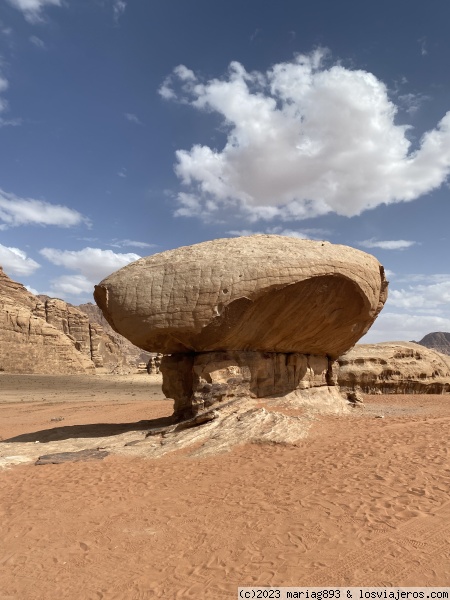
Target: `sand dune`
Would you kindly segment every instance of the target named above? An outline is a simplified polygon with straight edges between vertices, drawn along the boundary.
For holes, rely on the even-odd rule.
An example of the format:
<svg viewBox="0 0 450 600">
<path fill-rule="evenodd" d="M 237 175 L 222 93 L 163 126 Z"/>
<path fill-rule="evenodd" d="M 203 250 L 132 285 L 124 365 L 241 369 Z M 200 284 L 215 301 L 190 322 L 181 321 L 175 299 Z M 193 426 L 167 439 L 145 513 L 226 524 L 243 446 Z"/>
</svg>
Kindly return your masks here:
<svg viewBox="0 0 450 600">
<path fill-rule="evenodd" d="M 31 463 L 0 469 L 0 597 L 17 600 L 195 598 L 235 598 L 238 585 L 288 585 L 447 586 L 450 560 L 450 467 L 448 441 L 450 430 L 450 396 L 366 396 L 366 408 L 347 416 L 318 416 L 311 426 L 309 437 L 293 446 L 269 445 L 243 445 L 223 454 L 198 458 L 181 451 L 155 460 L 137 456 L 111 455 L 100 461 L 37 466 Z M 173 405 L 163 398 L 156 378 L 138 377 L 14 377 L 1 374 L 0 445 L 13 455 L 18 444 L 40 438 L 40 451 L 46 452 L 45 436 L 52 428 L 67 428 L 66 435 L 82 436 L 99 428 L 111 435 L 121 435 L 142 420 L 168 417 Z"/>
</svg>

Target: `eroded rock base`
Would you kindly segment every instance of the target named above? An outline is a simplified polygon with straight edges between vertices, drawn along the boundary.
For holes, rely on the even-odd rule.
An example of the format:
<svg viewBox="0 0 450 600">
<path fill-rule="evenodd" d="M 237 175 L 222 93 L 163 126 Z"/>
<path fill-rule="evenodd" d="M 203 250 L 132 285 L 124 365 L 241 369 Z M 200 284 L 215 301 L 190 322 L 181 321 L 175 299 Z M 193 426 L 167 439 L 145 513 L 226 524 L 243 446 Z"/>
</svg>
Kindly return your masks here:
<svg viewBox="0 0 450 600">
<path fill-rule="evenodd" d="M 174 399 L 174 418 L 179 421 L 190 419 L 210 408 L 219 407 L 222 403 L 245 398 L 268 398 L 284 396 L 298 390 L 308 390 L 336 385 L 336 379 L 333 370 L 334 362 L 326 356 L 307 355 L 298 353 L 270 353 L 250 351 L 222 351 L 164 356 L 161 366 L 163 377 L 163 393 L 169 398 Z"/>
<path fill-rule="evenodd" d="M 66 438 L 46 443 L 46 452 L 50 454 L 50 462 L 54 462 L 64 453 L 70 453 L 71 459 L 94 453 L 93 458 L 104 458 L 104 453 L 157 458 L 181 450 L 189 456 L 205 456 L 229 451 L 236 446 L 244 444 L 272 444 L 295 445 L 306 438 L 312 425 L 323 414 L 345 415 L 353 412 L 348 402 L 342 397 L 337 386 L 321 386 L 302 390 L 298 389 L 286 395 L 269 399 L 245 398 L 225 402 L 190 419 L 163 427 L 150 427 L 146 430 L 129 431 L 115 435 L 92 438 L 82 437 Z M 0 443 L 0 469 L 27 462 L 35 462 L 42 454 L 42 445 L 31 442 Z"/>
<path fill-rule="evenodd" d="M 200 456 L 224 452 L 237 445 L 249 443 L 296 444 L 306 437 L 313 422 L 322 414 L 344 415 L 352 412 L 352 403 L 340 393 L 333 371 L 334 363 L 325 356 L 306 355 L 297 353 L 275 353 L 226 351 L 192 354 L 178 354 L 163 357 L 161 368 L 163 375 L 163 391 L 167 397 L 174 399 L 174 415 L 161 426 L 161 419 L 141 429 L 93 439 L 87 438 L 65 439 L 46 443 L 46 453 L 79 453 L 97 448 L 94 456 L 100 459 L 100 451 L 131 456 L 145 456 L 155 458 L 181 450 L 192 456 Z M 43 450 L 33 442 L 13 444 L 14 452 L 8 443 L 0 443 L 0 468 L 37 459 Z"/>
</svg>

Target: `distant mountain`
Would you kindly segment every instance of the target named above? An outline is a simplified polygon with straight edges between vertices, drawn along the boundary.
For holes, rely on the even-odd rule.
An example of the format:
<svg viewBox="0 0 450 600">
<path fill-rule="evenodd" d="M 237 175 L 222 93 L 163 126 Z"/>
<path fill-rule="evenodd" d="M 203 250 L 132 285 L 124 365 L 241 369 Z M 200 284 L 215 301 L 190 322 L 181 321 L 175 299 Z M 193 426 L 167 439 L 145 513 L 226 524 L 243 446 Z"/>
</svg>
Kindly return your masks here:
<svg viewBox="0 0 450 600">
<path fill-rule="evenodd" d="M 445 354 L 450 355 L 450 332 L 434 332 L 426 335 L 417 343 L 428 348 L 433 349 L 441 353 Z"/>
</svg>

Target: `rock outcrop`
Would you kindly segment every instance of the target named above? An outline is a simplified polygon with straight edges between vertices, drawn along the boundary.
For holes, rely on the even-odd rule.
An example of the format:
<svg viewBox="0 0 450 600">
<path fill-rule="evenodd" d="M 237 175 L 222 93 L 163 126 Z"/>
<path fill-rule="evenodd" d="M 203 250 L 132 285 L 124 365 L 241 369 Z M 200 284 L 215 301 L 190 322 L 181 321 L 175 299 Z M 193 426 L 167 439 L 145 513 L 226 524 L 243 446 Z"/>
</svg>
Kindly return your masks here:
<svg viewBox="0 0 450 600">
<path fill-rule="evenodd" d="M 78 308 L 61 300 L 42 295 L 36 296 L 31 293 L 21 284 L 10 279 L 0 267 L 0 370 L 19 373 L 77 373 L 94 372 L 96 367 L 103 367 L 110 371 L 131 372 L 136 369 L 138 363 L 146 360 L 146 354 L 113 331 L 105 320 L 105 328 L 82 307 Z M 98 317 L 99 309 L 91 304 Z"/>
<path fill-rule="evenodd" d="M 206 410 L 237 399 L 285 395 L 319 387 L 330 393 L 329 388 L 334 386 L 333 361 L 352 346 L 369 328 L 383 306 L 387 296 L 387 285 L 383 268 L 374 257 L 355 249 L 323 242 L 268 235 L 215 240 L 143 258 L 110 275 L 95 288 L 94 298 L 112 327 L 139 347 L 168 354 L 162 361 L 163 392 L 175 400 L 174 417 L 179 420 L 193 418 Z"/>
<path fill-rule="evenodd" d="M 92 354 L 93 361 L 94 359 L 94 353 L 98 354 L 103 362 L 103 366 L 112 368 L 121 366 L 124 368 L 129 367 L 134 368 L 140 363 L 147 363 L 152 355 L 148 352 L 146 352 L 134 345 L 125 338 L 114 331 L 104 317 L 100 309 L 95 305 L 91 303 L 86 303 L 77 306 L 76 308 L 84 313 L 88 317 L 91 329 L 91 340 L 94 340 Z"/>
<path fill-rule="evenodd" d="M 91 336 L 89 319 L 85 314 L 73 306 L 60 299 L 40 295 L 37 297 L 39 301 L 33 311 L 37 315 L 46 320 L 46 322 L 61 331 L 73 341 L 77 350 L 89 358 L 93 359 L 91 348 Z M 103 366 L 102 360 L 99 356 L 94 362 L 95 366 Z"/>
<path fill-rule="evenodd" d="M 443 354 L 450 355 L 450 333 L 446 332 L 434 332 L 426 335 L 417 343 L 430 349 L 435 350 Z"/>
<path fill-rule="evenodd" d="M 43 295 L 35 297 L 38 301 L 32 312 L 37 315 L 66 335 L 74 343 L 77 350 L 92 360 L 96 367 L 105 367 L 111 369 L 118 366 L 124 366 L 128 364 L 118 344 L 106 334 L 100 324 L 90 320 L 88 315 L 78 308 L 60 299 L 53 298 Z"/>
<path fill-rule="evenodd" d="M 35 309 L 37 300 L 35 296 L 31 293 L 21 284 L 9 278 L 4 272 L 0 265 L 0 298 L 7 297 L 12 301 L 22 306 L 25 306 L 31 309 Z"/>
<path fill-rule="evenodd" d="M 75 339 L 47 321 L 41 316 L 46 313 L 41 301 L 28 291 L 20 284 L 9 279 L 0 267 L 0 370 L 5 372 L 16 373 L 86 373 L 95 371 L 95 367 L 88 354 L 84 353 L 77 347 Z"/>
<path fill-rule="evenodd" d="M 450 358 L 437 352 L 412 342 L 390 342 L 374 344 L 359 344 L 338 359 L 339 367 L 337 376 L 339 385 L 343 390 L 359 390 L 371 394 L 381 393 L 385 394 L 392 393 L 408 394 L 421 393 L 431 393 L 438 394 L 450 391 Z"/>
</svg>

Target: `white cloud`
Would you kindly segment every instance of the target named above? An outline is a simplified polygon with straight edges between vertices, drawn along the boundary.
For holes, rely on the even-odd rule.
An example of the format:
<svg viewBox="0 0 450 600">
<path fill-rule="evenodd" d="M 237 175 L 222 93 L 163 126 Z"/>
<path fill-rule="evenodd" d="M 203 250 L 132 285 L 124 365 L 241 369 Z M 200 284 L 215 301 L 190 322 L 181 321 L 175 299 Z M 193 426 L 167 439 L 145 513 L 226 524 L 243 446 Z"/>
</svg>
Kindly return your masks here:
<svg viewBox="0 0 450 600">
<path fill-rule="evenodd" d="M 9 86 L 8 81 L 4 78 L 0 76 L 0 93 L 3 93 Z"/>
<path fill-rule="evenodd" d="M 34 35 L 31 35 L 29 39 L 32 44 L 41 49 L 43 49 L 45 48 L 45 44 L 43 40 L 42 40 L 38 37 Z"/>
<path fill-rule="evenodd" d="M 197 82 L 197 78 L 192 70 L 187 68 L 185 65 L 179 65 L 174 68 L 172 74 L 166 77 L 158 90 L 158 92 L 164 100 L 177 100 L 181 103 L 189 103 L 189 101 L 182 96 L 176 93 L 173 88 L 177 83 L 181 84 L 180 92 L 189 96 L 193 84 Z"/>
<path fill-rule="evenodd" d="M 396 275 L 395 280 L 396 286 L 401 282 L 412 282 L 407 286 L 401 289 L 390 289 L 388 299 L 385 307 L 361 343 L 377 343 L 375 342 L 402 340 L 407 341 L 414 340 L 418 341 L 428 333 L 438 331 L 450 331 L 450 274 L 439 273 L 434 274 Z"/>
<path fill-rule="evenodd" d="M 433 274 L 407 274 L 399 275 L 396 279 L 396 283 L 409 283 L 407 284 L 418 283 L 429 284 L 450 281 L 450 273 L 435 273 Z"/>
<path fill-rule="evenodd" d="M 116 23 L 117 23 L 119 19 L 123 14 L 126 8 L 127 4 L 124 0 L 113 0 L 113 16 Z"/>
<path fill-rule="evenodd" d="M 241 209 L 249 220 L 280 218 L 287 220 L 311 218 L 332 212 L 350 217 L 380 205 L 413 200 L 443 185 L 450 172 L 450 111 L 446 114 L 434 129 L 424 134 L 416 151 L 411 152 L 411 144 L 406 135 L 408 126 L 394 124 L 398 108 L 389 98 L 386 85 L 370 72 L 353 70 L 338 64 L 326 66 L 326 51 L 319 49 L 307 55 L 299 55 L 291 62 L 276 64 L 266 72 L 249 72 L 238 62 L 231 63 L 226 77 L 201 82 L 185 65 L 178 66 L 164 81 L 158 92 L 164 98 L 186 103 L 199 110 L 218 113 L 228 134 L 222 150 L 195 143 L 190 150 L 181 149 L 176 152 L 176 173 L 186 190 L 179 195 L 179 207 L 175 215 L 220 218 L 221 211 Z"/>
<path fill-rule="evenodd" d="M 122 267 L 140 258 L 140 255 L 132 253 L 115 253 L 111 250 L 105 250 L 87 247 L 79 251 L 60 250 L 51 248 L 42 248 L 39 253 L 52 263 L 58 266 L 62 266 L 70 270 L 79 272 L 90 284 L 93 290 L 93 285 L 97 283 L 108 275 Z"/>
<path fill-rule="evenodd" d="M 419 313 L 413 314 L 406 314 L 390 312 L 386 312 L 383 310 L 368 333 L 358 343 L 375 343 L 387 341 L 410 341 L 414 340 L 419 341 L 427 334 L 431 332 L 442 331 L 450 331 L 450 318 L 441 316 L 425 315 Z"/>
<path fill-rule="evenodd" d="M 412 246 L 418 243 L 414 241 L 402 240 L 392 240 L 386 241 L 376 240 L 372 237 L 371 239 L 357 242 L 360 246 L 367 248 L 379 248 L 385 250 L 403 250 Z"/>
<path fill-rule="evenodd" d="M 193 71 L 189 69 L 184 65 L 177 65 L 179 66 L 175 67 L 173 71 L 176 76 L 181 80 L 185 82 L 190 81 L 196 81 L 196 77 Z"/>
<path fill-rule="evenodd" d="M 274 227 L 266 229 L 266 233 L 270 234 L 274 234 L 282 236 L 291 237 L 302 239 L 311 239 L 307 233 L 301 231 L 295 230 L 279 227 Z"/>
<path fill-rule="evenodd" d="M 24 15 L 27 21 L 34 24 L 39 22 L 43 20 L 41 14 L 44 9 L 48 6 L 61 6 L 62 4 L 61 0 L 7 0 L 11 5 L 21 11 Z"/>
<path fill-rule="evenodd" d="M 245 237 L 250 236 L 257 234 L 261 234 L 265 232 L 259 231 L 255 231 L 247 229 L 242 229 L 244 230 L 232 230 L 225 232 L 228 234 L 232 236 L 241 237 L 241 236 Z"/>
<path fill-rule="evenodd" d="M 3 77 L 0 74 L 0 94 L 2 94 L 8 89 L 9 85 L 8 81 Z M 8 102 L 5 99 L 0 96 L 0 114 L 7 110 L 8 106 Z M 3 117 L 0 116 L 0 127 L 6 124 L 8 123 L 4 121 Z"/>
<path fill-rule="evenodd" d="M 94 289 L 94 285 L 92 281 L 88 280 L 85 276 L 73 274 L 71 275 L 64 275 L 51 280 L 51 288 L 48 294 L 53 297 L 80 296 L 87 294 L 93 294 Z"/>
<path fill-rule="evenodd" d="M 408 114 L 412 115 L 417 112 L 424 102 L 430 100 L 430 97 L 424 94 L 420 94 L 406 93 L 408 94 L 399 95 L 398 98 L 399 102 L 402 104 Z"/>
<path fill-rule="evenodd" d="M 88 224 L 90 222 L 78 212 L 65 206 L 52 204 L 44 201 L 28 198 L 22 198 L 6 192 L 0 189 L 0 221 L 10 227 L 33 224 L 40 225 L 53 225 L 63 227 L 70 227 L 84 223 Z"/>
<path fill-rule="evenodd" d="M 0 127 L 7 126 L 18 126 L 22 124 L 22 119 L 20 118 L 5 119 L 1 117 L 0 118 Z"/>
<path fill-rule="evenodd" d="M 253 32 L 250 37 L 250 41 L 253 42 L 256 38 L 262 31 L 261 29 L 257 28 Z"/>
<path fill-rule="evenodd" d="M 9 106 L 7 100 L 1 96 L 7 90 L 9 86 L 9 82 L 0 74 L 0 123 L 0 127 L 7 126 L 17 126 L 22 123 L 22 119 L 18 118 L 12 118 L 8 119 L 1 116 L 3 112 L 4 113 L 8 111 Z M 1 57 L 0 59 L 0 67 L 1 65 Z"/>
<path fill-rule="evenodd" d="M 389 304 L 396 307 L 411 310 L 421 309 L 424 311 L 433 311 L 439 308 L 443 310 L 450 308 L 450 279 L 427 285 L 421 284 L 413 286 L 411 285 L 406 288 L 398 290 L 391 290 L 389 294 Z"/>
<path fill-rule="evenodd" d="M 38 291 L 34 288 L 28 285 L 23 286 L 31 293 L 35 295 L 39 295 L 39 291 Z"/>
<path fill-rule="evenodd" d="M 0 244 L 0 265 L 5 271 L 5 272 L 20 276 L 24 275 L 25 276 L 29 275 L 36 271 L 40 267 L 39 263 L 28 257 L 26 253 L 18 248 L 5 246 Z"/>
<path fill-rule="evenodd" d="M 194 195 L 180 192 L 178 196 L 178 201 L 180 206 L 174 213 L 175 216 L 187 217 L 194 216 L 202 216 L 203 209 L 203 205 L 200 199 Z M 209 215 L 205 215 L 206 218 Z"/>
<path fill-rule="evenodd" d="M 425 36 L 418 39 L 418 42 L 420 46 L 420 52 L 422 56 L 426 56 L 428 54 L 427 45 L 427 39 Z"/>
<path fill-rule="evenodd" d="M 0 20 L 0 34 L 6 38 L 10 37 L 12 34 L 12 29 L 13 28 L 4 26 L 2 22 Z"/>
<path fill-rule="evenodd" d="M 119 177 L 126 178 L 127 176 L 126 170 L 125 168 L 121 168 L 118 172 L 119 173 L 117 173 Z"/>
<path fill-rule="evenodd" d="M 135 114 L 131 113 L 124 113 L 125 118 L 129 121 L 136 124 L 141 125 L 143 124 L 139 118 Z"/>
<path fill-rule="evenodd" d="M 149 248 L 157 246 L 154 244 L 126 239 L 120 240 L 114 239 L 113 243 L 109 244 L 110 246 L 119 248 L 126 247 Z"/>
<path fill-rule="evenodd" d="M 270 234 L 275 234 L 284 236 L 300 238 L 301 239 L 323 239 L 331 234 L 328 230 L 317 228 L 308 228 L 299 230 L 297 229 L 294 230 L 278 226 L 274 227 L 266 228 L 265 233 Z"/>
<path fill-rule="evenodd" d="M 171 78 L 169 77 L 164 80 L 163 84 L 159 87 L 158 92 L 161 96 L 163 98 L 166 100 L 172 99 L 176 99 L 177 96 L 171 87 Z"/>
<path fill-rule="evenodd" d="M 247 229 L 239 230 L 231 230 L 227 232 L 229 235 L 236 236 L 249 236 L 257 234 L 271 234 L 302 239 L 316 239 L 312 236 L 320 235 L 322 240 L 330 232 L 320 229 L 311 229 L 295 230 L 281 227 L 280 226 L 266 228 L 265 230 L 255 231 Z"/>
</svg>

